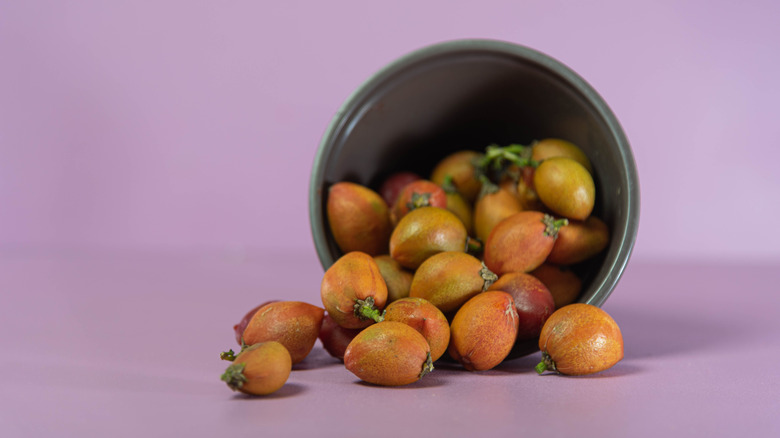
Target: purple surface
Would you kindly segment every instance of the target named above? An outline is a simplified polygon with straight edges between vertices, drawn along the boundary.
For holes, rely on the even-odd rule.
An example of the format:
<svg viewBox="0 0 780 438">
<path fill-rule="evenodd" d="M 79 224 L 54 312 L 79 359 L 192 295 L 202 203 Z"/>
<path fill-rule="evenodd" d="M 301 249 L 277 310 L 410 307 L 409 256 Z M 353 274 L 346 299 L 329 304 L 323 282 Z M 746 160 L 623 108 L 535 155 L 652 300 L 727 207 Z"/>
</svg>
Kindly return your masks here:
<svg viewBox="0 0 780 438">
<path fill-rule="evenodd" d="M 780 300 L 776 291 L 780 274 L 773 266 L 633 264 L 604 308 L 618 321 L 626 340 L 625 359 L 609 370 L 591 377 L 537 376 L 533 370 L 540 354 L 510 361 L 488 372 L 471 373 L 446 363 L 414 385 L 398 388 L 381 388 L 358 383 L 357 379 L 317 344 L 310 356 L 295 368 L 285 387 L 271 397 L 250 398 L 232 393 L 218 378 L 228 363 L 218 360 L 218 352 L 235 347 L 232 326 L 250 308 L 269 299 L 298 299 L 319 305 L 319 285 L 322 273 L 313 254 L 308 252 L 227 259 L 182 254 L 124 253 L 6 256 L 0 259 L 0 287 L 5 301 L 0 311 L 2 404 L 0 408 L 0 424 L 6 436 L 212 436 L 224 434 L 274 436 L 397 436 L 411 432 L 424 436 L 515 436 L 597 436 L 601 437 L 710 436 L 776 436 L 780 429 L 780 376 L 775 365 L 780 359 L 780 320 L 775 316 Z"/>
</svg>

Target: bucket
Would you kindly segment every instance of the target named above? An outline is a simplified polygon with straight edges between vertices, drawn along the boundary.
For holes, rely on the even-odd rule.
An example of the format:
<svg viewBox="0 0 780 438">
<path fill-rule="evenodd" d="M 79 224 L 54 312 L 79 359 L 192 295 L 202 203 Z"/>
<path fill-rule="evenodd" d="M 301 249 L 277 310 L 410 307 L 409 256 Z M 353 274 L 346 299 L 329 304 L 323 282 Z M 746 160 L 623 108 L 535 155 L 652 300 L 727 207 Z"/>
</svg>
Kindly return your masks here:
<svg viewBox="0 0 780 438">
<path fill-rule="evenodd" d="M 355 90 L 335 115 L 323 136 L 315 157 L 310 181 L 309 206 L 311 230 L 318 257 L 325 270 L 342 255 L 329 230 L 326 212 L 327 191 L 332 184 L 342 181 L 355 182 L 377 190 L 386 177 L 397 171 L 413 171 L 427 178 L 436 163 L 450 153 L 465 149 L 483 151 L 487 145 L 529 144 L 534 140 L 551 137 L 563 138 L 579 146 L 591 161 L 596 189 L 596 202 L 592 214 L 603 220 L 610 228 L 610 244 L 599 256 L 574 267 L 583 282 L 579 302 L 601 306 L 615 288 L 628 262 L 638 231 L 640 197 L 637 171 L 629 143 L 616 117 L 602 98 L 583 78 L 562 63 L 536 50 L 508 42 L 492 40 L 455 40 L 428 46 L 406 55 L 384 67 Z M 518 344 L 514 356 L 537 350 L 530 342 L 524 347 Z"/>
</svg>

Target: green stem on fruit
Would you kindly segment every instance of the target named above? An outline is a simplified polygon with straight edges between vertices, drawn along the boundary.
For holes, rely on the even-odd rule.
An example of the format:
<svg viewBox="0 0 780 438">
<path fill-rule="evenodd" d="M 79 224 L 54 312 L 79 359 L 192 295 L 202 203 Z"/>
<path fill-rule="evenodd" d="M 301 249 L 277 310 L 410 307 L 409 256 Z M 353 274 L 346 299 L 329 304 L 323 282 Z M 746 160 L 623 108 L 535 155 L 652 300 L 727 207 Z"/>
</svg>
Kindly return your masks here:
<svg viewBox="0 0 780 438">
<path fill-rule="evenodd" d="M 479 162 L 478 167 L 485 171 L 492 166 L 494 170 L 500 170 L 508 163 L 516 165 L 519 167 L 537 167 L 539 162 L 531 158 L 531 147 L 518 144 L 511 144 L 504 147 L 494 144 L 487 146 L 485 154 Z"/>
<path fill-rule="evenodd" d="M 453 181 L 453 179 L 451 175 L 447 174 L 444 178 L 444 179 L 441 186 L 442 188 L 447 194 L 458 193 L 457 189 Z"/>
<path fill-rule="evenodd" d="M 410 211 L 420 207 L 431 206 L 430 201 L 431 193 L 421 193 L 413 192 L 411 197 L 411 201 L 407 203 L 407 207 Z"/>
<path fill-rule="evenodd" d="M 466 252 L 473 255 L 477 255 L 481 253 L 484 248 L 484 244 L 480 239 L 467 236 L 466 240 L 465 245 Z"/>
<path fill-rule="evenodd" d="M 536 365 L 535 369 L 537 373 L 541 375 L 546 371 L 550 370 L 551 371 L 557 371 L 555 363 L 547 352 L 542 352 L 542 359 L 540 363 Z"/>
<path fill-rule="evenodd" d="M 552 216 L 548 214 L 545 214 L 542 220 L 545 226 L 544 235 L 553 237 L 553 240 L 557 238 L 559 230 L 564 226 L 568 225 L 569 222 L 567 218 L 557 219 L 557 220 Z"/>
<path fill-rule="evenodd" d="M 239 364 L 233 364 L 229 366 L 226 370 L 221 376 L 221 380 L 226 382 L 228 386 L 234 391 L 236 391 L 242 388 L 247 379 L 243 372 L 246 365 L 244 362 Z"/>
<path fill-rule="evenodd" d="M 481 187 L 477 199 L 480 199 L 487 195 L 495 193 L 499 190 L 499 186 L 493 183 L 486 175 L 482 174 L 478 176 L 481 183 Z"/>
<path fill-rule="evenodd" d="M 430 352 L 428 352 L 427 355 L 425 362 L 423 364 L 421 372 L 418 377 L 418 379 L 433 371 L 434 369 L 432 358 Z"/>
<path fill-rule="evenodd" d="M 498 275 L 494 273 L 486 266 L 484 262 L 482 262 L 482 268 L 479 272 L 484 281 L 482 290 L 486 292 L 494 282 L 498 280 Z"/>
<path fill-rule="evenodd" d="M 357 299 L 353 307 L 355 316 L 362 320 L 372 320 L 375 322 L 380 322 L 384 320 L 384 315 L 375 305 L 375 301 L 373 297 L 369 296 L 364 300 Z"/>
<path fill-rule="evenodd" d="M 228 351 L 220 353 L 220 359 L 223 360 L 234 361 L 236 357 L 235 352 L 231 349 L 228 350 Z"/>
<path fill-rule="evenodd" d="M 239 352 L 239 354 L 243 353 L 248 347 L 249 349 L 249 345 L 246 344 L 242 335 L 241 342 L 241 348 Z"/>
</svg>

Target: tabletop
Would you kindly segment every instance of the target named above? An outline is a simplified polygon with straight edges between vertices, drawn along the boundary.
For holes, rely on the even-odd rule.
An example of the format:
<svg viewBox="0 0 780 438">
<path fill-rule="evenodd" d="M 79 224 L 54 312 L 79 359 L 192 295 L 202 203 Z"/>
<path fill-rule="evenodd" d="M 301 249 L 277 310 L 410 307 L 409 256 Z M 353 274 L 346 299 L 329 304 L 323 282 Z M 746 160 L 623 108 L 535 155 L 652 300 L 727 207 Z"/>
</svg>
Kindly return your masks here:
<svg viewBox="0 0 780 438">
<path fill-rule="evenodd" d="M 586 378 L 534 373 L 540 353 L 508 361 L 490 371 L 469 372 L 452 363 L 437 362 L 435 371 L 414 384 L 394 389 L 363 384 L 317 343 L 307 359 L 295 366 L 285 387 L 267 397 L 251 397 L 231 392 L 219 378 L 227 363 L 219 360 L 219 352 L 236 347 L 232 327 L 248 309 L 269 299 L 288 299 L 320 304 L 319 287 L 323 272 L 313 252 L 212 254 L 112 251 L 43 253 L 18 251 L 0 256 L 2 359 L 0 424 L 6 436 L 213 436 L 223 434 L 273 436 L 396 436 L 404 434 L 447 436 L 566 436 L 633 437 L 689 434 L 715 436 L 772 436 L 780 432 L 780 376 L 775 365 L 780 357 L 780 323 L 777 318 L 779 271 L 773 266 L 632 261 L 604 307 L 620 325 L 625 339 L 625 358 L 613 368 Z"/>
</svg>

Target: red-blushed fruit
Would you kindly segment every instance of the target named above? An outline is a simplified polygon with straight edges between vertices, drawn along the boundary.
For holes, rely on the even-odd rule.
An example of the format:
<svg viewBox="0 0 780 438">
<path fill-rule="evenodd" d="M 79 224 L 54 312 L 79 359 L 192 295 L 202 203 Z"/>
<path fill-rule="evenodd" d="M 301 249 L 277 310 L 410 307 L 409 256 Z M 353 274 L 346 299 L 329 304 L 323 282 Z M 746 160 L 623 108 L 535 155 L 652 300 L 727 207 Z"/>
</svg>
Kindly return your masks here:
<svg viewBox="0 0 780 438">
<path fill-rule="evenodd" d="M 541 202 L 555 214 L 572 220 L 584 220 L 591 214 L 595 201 L 595 184 L 590 173 L 579 163 L 569 158 L 563 157 L 553 157 L 544 160 L 535 170 L 533 178 L 534 188 Z"/>
<path fill-rule="evenodd" d="M 422 177 L 416 173 L 405 171 L 397 172 L 391 175 L 386 179 L 384 181 L 380 187 L 379 193 L 386 202 L 388 206 L 394 205 L 402 189 L 407 185 L 412 182 L 422 179 Z"/>
<path fill-rule="evenodd" d="M 326 270 L 321 285 L 321 298 L 325 309 L 328 313 L 340 326 L 350 329 L 362 328 L 372 324 L 380 318 L 380 310 L 385 306 L 387 298 L 387 287 L 376 262 L 371 256 L 365 253 L 355 251 L 345 254 Z"/>
<path fill-rule="evenodd" d="M 537 211 L 522 211 L 502 220 L 493 230 L 485 243 L 484 256 L 485 263 L 490 270 L 500 276 L 508 272 L 529 272 L 544 263 L 552 248 L 559 229 L 567 223 L 566 219 L 556 220 L 551 216 Z"/>
<path fill-rule="evenodd" d="M 279 390 L 286 382 L 291 372 L 292 364 L 290 354 L 281 343 L 274 341 L 252 344 L 241 352 L 221 376 L 221 380 L 225 381 L 232 390 L 254 395 L 267 395 Z"/>
<path fill-rule="evenodd" d="M 584 221 L 570 221 L 568 225 L 560 229 L 558 236 L 546 262 L 562 265 L 573 265 L 589 259 L 603 251 L 609 243 L 609 230 L 607 224 L 595 216 L 590 216 Z"/>
<path fill-rule="evenodd" d="M 567 375 L 585 375 L 600 372 L 610 368 L 623 358 L 624 350 L 622 334 L 616 322 L 607 312 L 595 306 L 582 303 L 575 303 L 556 310 L 545 323 L 539 338 L 539 348 L 542 353 L 542 362 L 535 368 L 540 374 L 547 370 L 555 371 Z"/>
<path fill-rule="evenodd" d="M 573 159 L 585 167 L 589 173 L 593 172 L 590 161 L 584 152 L 575 144 L 565 140 L 556 138 L 547 138 L 538 141 L 533 144 L 531 158 L 536 161 L 540 162 L 546 159 L 554 157 L 565 157 Z"/>
<path fill-rule="evenodd" d="M 339 182 L 329 188 L 326 209 L 329 226 L 334 239 L 342 252 L 361 251 L 371 255 L 387 253 L 389 236 L 392 230 L 388 206 L 379 194 L 368 188 L 358 184 L 349 182 Z"/>
<path fill-rule="evenodd" d="M 361 330 L 359 329 L 347 329 L 340 326 L 326 313 L 319 333 L 319 338 L 325 350 L 333 357 L 342 361 L 347 347 L 352 340 Z"/>
<path fill-rule="evenodd" d="M 478 371 L 491 369 L 501 363 L 509 354 L 516 340 L 519 321 L 517 312 L 511 295 L 502 291 L 487 291 L 473 297 L 460 308 L 453 319 L 451 325 L 451 338 L 448 351 L 451 357 L 461 363 L 467 370 Z"/>
<path fill-rule="evenodd" d="M 390 211 L 390 217 L 393 225 L 397 225 L 402 218 L 411 211 L 423 207 L 433 207 L 446 208 L 447 202 L 445 193 L 442 187 L 428 180 L 417 180 L 408 184 L 402 189 L 397 198 Z"/>
<path fill-rule="evenodd" d="M 486 290 L 497 277 L 477 258 L 469 254 L 458 251 L 448 251 L 433 255 L 422 263 L 415 272 L 410 289 L 410 296 L 425 299 L 445 313 L 453 312 L 474 296 Z"/>
<path fill-rule="evenodd" d="M 393 231 L 390 238 L 390 255 L 403 266 L 409 269 L 417 269 L 423 261 L 435 254 L 446 251 L 457 251 L 466 252 L 468 236 L 464 225 L 453 213 L 443 208 L 431 207 L 424 207 L 413 210 L 404 216 Z"/>
<path fill-rule="evenodd" d="M 507 189 L 503 189 L 493 185 L 494 190 L 484 190 L 475 203 L 473 217 L 476 237 L 484 242 L 488 237 L 495 226 L 504 219 L 523 210 L 519 201 L 515 195 Z"/>
<path fill-rule="evenodd" d="M 541 281 L 529 274 L 515 272 L 505 274 L 490 286 L 489 290 L 497 290 L 506 292 L 512 295 L 518 315 L 519 322 L 517 340 L 522 341 L 532 339 L 537 339 L 545 322 L 554 311 L 555 307 L 553 297 L 547 288 Z"/>
<path fill-rule="evenodd" d="M 474 162 L 482 157 L 484 154 L 471 150 L 461 150 L 453 153 L 447 156 L 438 163 L 433 170 L 431 175 L 430 180 L 439 185 L 443 185 L 447 177 L 451 178 L 454 185 L 467 201 L 473 203 L 478 195 L 481 185 L 475 170 Z"/>
<path fill-rule="evenodd" d="M 413 277 L 413 273 L 409 271 L 402 266 L 394 259 L 389 255 L 382 255 L 373 257 L 387 286 L 388 293 L 387 304 L 400 299 L 409 296 L 410 289 Z"/>
<path fill-rule="evenodd" d="M 436 361 L 446 352 L 450 338 L 450 329 L 448 320 L 438 308 L 425 299 L 408 297 L 393 302 L 386 307 L 384 315 L 384 321 L 392 321 L 401 322 L 408 325 L 421 333 L 428 343 L 431 350 L 431 360 Z"/>
<path fill-rule="evenodd" d="M 324 314 L 324 309 L 304 302 L 292 301 L 279 301 L 267 304 L 259 309 L 248 323 L 243 335 L 243 341 L 247 345 L 270 341 L 276 341 L 280 343 L 287 349 L 294 364 L 303 360 L 312 349 L 318 337 Z"/>
<path fill-rule="evenodd" d="M 394 321 L 382 321 L 363 330 L 354 338 L 347 348 L 344 357 L 344 362 L 347 369 L 362 380 L 376 385 L 391 386 L 407 385 L 415 382 L 433 370 L 430 348 L 428 342 L 418 331 L 406 324 Z"/>
<path fill-rule="evenodd" d="M 544 263 L 530 273 L 544 283 L 553 297 L 556 309 L 575 302 L 578 299 L 582 289 L 582 280 L 578 277 L 576 273 L 567 267 Z"/>
<path fill-rule="evenodd" d="M 244 346 L 242 339 L 243 333 L 247 325 L 254 315 L 259 309 L 265 305 L 270 303 L 280 301 L 278 300 L 272 300 L 263 303 L 252 309 L 248 312 L 245 315 L 238 324 L 234 325 L 233 328 L 237 342 L 240 346 Z"/>
</svg>

